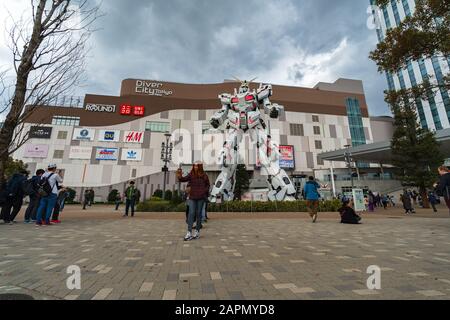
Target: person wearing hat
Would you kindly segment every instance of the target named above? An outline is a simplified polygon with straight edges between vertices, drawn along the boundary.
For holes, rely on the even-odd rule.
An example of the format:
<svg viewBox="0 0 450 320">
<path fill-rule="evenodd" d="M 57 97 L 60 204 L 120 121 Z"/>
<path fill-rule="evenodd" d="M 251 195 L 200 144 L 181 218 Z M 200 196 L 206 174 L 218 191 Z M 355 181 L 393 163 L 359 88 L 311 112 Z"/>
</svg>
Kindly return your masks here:
<svg viewBox="0 0 450 320">
<path fill-rule="evenodd" d="M 5 203 L 2 208 L 1 213 L 5 224 L 13 224 L 15 219 L 21 208 L 23 204 L 23 199 L 25 195 L 23 189 L 23 185 L 27 179 L 29 173 L 25 170 L 19 170 L 17 173 L 13 174 L 11 178 L 8 181 L 6 187 L 6 196 Z"/>
<path fill-rule="evenodd" d="M 50 220 L 51 215 L 56 203 L 58 195 L 59 184 L 62 184 L 63 180 L 56 172 L 57 166 L 56 164 L 50 164 L 46 173 L 44 173 L 41 179 L 41 184 L 48 183 L 52 191 L 48 195 L 41 197 L 39 208 L 38 207 L 36 226 L 42 226 L 44 221 L 46 226 L 51 225 Z"/>
</svg>

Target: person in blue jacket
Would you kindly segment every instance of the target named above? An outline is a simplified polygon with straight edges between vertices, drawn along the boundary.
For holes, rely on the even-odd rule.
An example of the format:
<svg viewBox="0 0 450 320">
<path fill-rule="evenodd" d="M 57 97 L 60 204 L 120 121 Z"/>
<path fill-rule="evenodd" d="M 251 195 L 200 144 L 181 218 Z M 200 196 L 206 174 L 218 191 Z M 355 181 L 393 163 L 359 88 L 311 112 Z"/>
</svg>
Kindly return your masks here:
<svg viewBox="0 0 450 320">
<path fill-rule="evenodd" d="M 313 223 L 315 223 L 317 219 L 318 215 L 318 211 L 320 195 L 318 190 L 320 189 L 320 185 L 315 181 L 314 177 L 310 176 L 309 181 L 305 183 L 304 190 L 304 196 L 305 198 L 308 211 L 312 219 Z"/>
</svg>

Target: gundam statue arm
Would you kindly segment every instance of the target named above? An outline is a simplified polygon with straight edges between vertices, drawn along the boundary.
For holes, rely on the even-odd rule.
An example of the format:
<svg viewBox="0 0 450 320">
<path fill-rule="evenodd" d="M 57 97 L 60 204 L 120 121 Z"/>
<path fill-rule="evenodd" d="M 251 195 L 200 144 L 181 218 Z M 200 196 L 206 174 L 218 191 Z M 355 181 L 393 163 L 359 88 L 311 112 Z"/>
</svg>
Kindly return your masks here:
<svg viewBox="0 0 450 320">
<path fill-rule="evenodd" d="M 294 201 L 296 191 L 286 172 L 279 167 L 279 146 L 271 140 L 270 134 L 266 133 L 266 126 L 261 116 L 260 107 L 264 107 L 265 112 L 273 119 L 277 118 L 284 111 L 283 107 L 277 104 L 272 104 L 269 99 L 272 94 L 272 86 L 267 84 L 260 86 L 258 90 L 249 91 L 249 82 L 243 81 L 238 91 L 236 89 L 234 95 L 224 94 L 220 95 L 222 110 L 218 112 L 211 118 L 210 123 L 216 129 L 226 121 L 229 132 L 219 157 L 219 164 L 221 168 L 221 173 L 217 179 L 210 196 L 210 201 L 214 203 L 222 194 L 225 201 L 234 201 L 235 177 L 236 169 L 239 162 L 239 154 L 238 149 L 244 133 L 249 132 L 252 142 L 257 146 L 260 162 L 268 177 L 267 181 L 269 189 L 268 199 L 272 201 Z"/>
<path fill-rule="evenodd" d="M 210 123 L 214 129 L 218 128 L 227 120 L 231 102 L 231 96 L 228 94 L 223 94 L 219 96 L 219 100 L 220 99 L 222 104 L 222 108 L 220 111 L 213 115 L 214 116 L 210 119 Z"/>
<path fill-rule="evenodd" d="M 275 103 L 273 104 L 271 103 L 269 99 L 272 95 L 272 85 L 268 84 L 263 85 L 262 83 L 257 91 L 258 96 L 258 100 L 262 105 L 263 103 L 265 113 L 269 115 L 271 119 L 277 119 L 282 112 L 284 111 L 284 107 Z"/>
</svg>

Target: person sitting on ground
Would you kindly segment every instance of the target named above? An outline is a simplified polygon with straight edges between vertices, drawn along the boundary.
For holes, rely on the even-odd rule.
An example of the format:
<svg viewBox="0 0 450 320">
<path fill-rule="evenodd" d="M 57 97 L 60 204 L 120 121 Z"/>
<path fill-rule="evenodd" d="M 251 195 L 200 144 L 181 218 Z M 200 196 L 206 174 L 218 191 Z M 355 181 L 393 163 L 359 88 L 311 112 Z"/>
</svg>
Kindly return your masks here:
<svg viewBox="0 0 450 320">
<path fill-rule="evenodd" d="M 343 202 L 343 206 L 338 210 L 341 216 L 341 223 L 346 224 L 360 224 L 361 218 L 354 210 L 352 207 L 352 201 L 347 199 Z"/>
</svg>

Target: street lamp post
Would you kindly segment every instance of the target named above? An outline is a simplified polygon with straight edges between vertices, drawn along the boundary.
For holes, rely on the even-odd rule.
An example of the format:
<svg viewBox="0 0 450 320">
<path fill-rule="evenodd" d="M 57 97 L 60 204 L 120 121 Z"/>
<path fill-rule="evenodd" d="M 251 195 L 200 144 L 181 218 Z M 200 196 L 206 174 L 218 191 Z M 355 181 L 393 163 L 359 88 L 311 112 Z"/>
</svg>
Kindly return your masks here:
<svg viewBox="0 0 450 320">
<path fill-rule="evenodd" d="M 165 134 L 166 140 L 166 142 L 163 142 L 161 146 L 161 159 L 164 163 L 164 167 L 162 169 L 163 174 L 164 172 L 163 191 L 163 198 L 165 201 L 166 197 L 166 191 L 167 173 L 169 170 L 167 164 L 171 162 L 172 160 L 173 143 L 169 143 L 170 137 L 171 139 L 171 134 Z"/>
<path fill-rule="evenodd" d="M 352 160 L 351 156 L 352 156 L 349 150 L 349 148 L 352 146 L 348 145 L 343 146 L 348 149 L 345 152 L 345 158 L 347 165 L 348 169 L 351 179 L 351 185 L 353 191 L 354 186 L 354 182 L 352 168 Z"/>
</svg>

